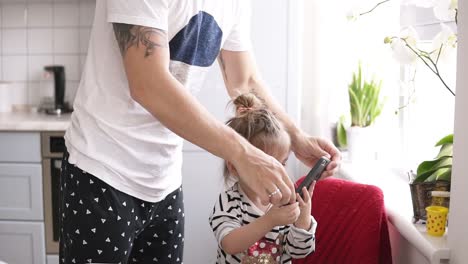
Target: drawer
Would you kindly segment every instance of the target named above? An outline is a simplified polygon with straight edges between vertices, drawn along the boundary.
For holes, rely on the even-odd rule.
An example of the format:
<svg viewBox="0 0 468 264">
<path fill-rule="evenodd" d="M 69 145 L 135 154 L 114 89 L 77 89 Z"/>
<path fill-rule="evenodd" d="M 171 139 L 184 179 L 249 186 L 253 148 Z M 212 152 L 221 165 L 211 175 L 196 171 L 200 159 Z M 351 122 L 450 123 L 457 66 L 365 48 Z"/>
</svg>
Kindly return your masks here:
<svg viewBox="0 0 468 264">
<path fill-rule="evenodd" d="M 0 162 L 26 162 L 39 163 L 41 159 L 40 133 L 18 132 L 0 132 Z"/>
<path fill-rule="evenodd" d="M 48 255 L 46 256 L 47 264 L 59 264 L 59 256 L 57 255 Z"/>
<path fill-rule="evenodd" d="M 20 222 L 0 221 L 0 260 L 10 264 L 45 264 L 46 262 L 45 256 L 44 233 L 44 228 L 43 223 L 25 222 Z"/>
<path fill-rule="evenodd" d="M 42 180 L 41 164 L 18 164 L 0 163 L 0 220 L 43 220 L 43 203 Z"/>
</svg>

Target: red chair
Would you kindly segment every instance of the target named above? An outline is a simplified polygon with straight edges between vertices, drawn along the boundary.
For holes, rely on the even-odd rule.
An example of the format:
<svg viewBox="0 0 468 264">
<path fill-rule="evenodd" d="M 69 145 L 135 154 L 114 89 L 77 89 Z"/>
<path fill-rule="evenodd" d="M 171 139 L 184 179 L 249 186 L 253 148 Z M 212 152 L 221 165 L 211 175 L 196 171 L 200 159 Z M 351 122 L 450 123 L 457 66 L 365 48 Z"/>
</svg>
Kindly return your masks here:
<svg viewBox="0 0 468 264">
<path fill-rule="evenodd" d="M 312 205 L 312 214 L 318 222 L 316 233 L 316 250 L 304 259 L 293 260 L 293 264 L 329 264 L 333 263 L 342 264 L 392 264 L 391 250 L 384 204 L 383 194 L 381 190 L 375 186 L 356 183 L 339 179 L 330 178 L 325 180 L 318 181 L 315 188 Z M 300 184 L 302 177 L 296 184 Z"/>
</svg>

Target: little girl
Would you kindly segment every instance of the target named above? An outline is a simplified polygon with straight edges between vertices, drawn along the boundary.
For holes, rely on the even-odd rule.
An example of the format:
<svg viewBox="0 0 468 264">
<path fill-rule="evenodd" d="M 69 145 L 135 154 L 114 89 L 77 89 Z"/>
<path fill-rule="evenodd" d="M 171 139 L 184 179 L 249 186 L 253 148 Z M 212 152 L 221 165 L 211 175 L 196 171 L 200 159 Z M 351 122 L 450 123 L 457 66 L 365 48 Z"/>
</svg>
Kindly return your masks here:
<svg viewBox="0 0 468 264">
<path fill-rule="evenodd" d="M 305 187 L 302 191 L 304 199 L 297 195 L 298 202 L 280 207 L 262 204 L 255 193 L 239 179 L 237 172 L 231 163 L 226 162 L 224 172 L 226 179 L 235 181 L 234 185 L 225 192 L 221 193 L 209 219 L 210 225 L 218 242 L 217 263 L 222 264 L 226 263 L 261 264 L 273 263 L 277 264 L 290 263 L 292 258 L 302 258 L 315 250 L 315 232 L 317 224 L 315 220 L 311 215 L 311 199 L 315 182 L 308 191 Z M 252 144 L 285 165 L 290 152 L 290 139 L 287 133 L 273 113 L 269 111 L 254 94 L 245 94 L 236 98 L 233 102 L 236 108 L 236 116 L 226 123 Z"/>
</svg>

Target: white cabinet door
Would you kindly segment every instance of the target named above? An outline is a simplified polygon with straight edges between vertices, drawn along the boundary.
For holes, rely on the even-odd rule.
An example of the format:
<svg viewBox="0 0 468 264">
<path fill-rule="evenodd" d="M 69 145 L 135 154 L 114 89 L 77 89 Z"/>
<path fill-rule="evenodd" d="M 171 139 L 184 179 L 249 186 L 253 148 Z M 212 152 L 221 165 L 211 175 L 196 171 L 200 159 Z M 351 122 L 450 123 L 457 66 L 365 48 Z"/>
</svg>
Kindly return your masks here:
<svg viewBox="0 0 468 264">
<path fill-rule="evenodd" d="M 42 172 L 40 164 L 0 164 L 0 220 L 43 220 Z"/>
<path fill-rule="evenodd" d="M 47 258 L 47 264 L 59 264 L 59 256 L 57 255 L 47 255 L 46 260 Z"/>
<path fill-rule="evenodd" d="M 185 234 L 184 257 L 184 263 L 188 264 L 215 263 L 216 257 L 217 244 L 214 237 L 208 222 L 209 215 L 219 194 L 224 183 L 222 175 L 222 164 L 221 160 L 205 152 L 192 152 L 190 153 L 184 153 L 183 180 L 183 186 L 185 206 Z"/>
<path fill-rule="evenodd" d="M 0 162 L 26 162 L 39 163 L 41 160 L 41 151 L 40 134 L 32 132 L 0 132 Z"/>
<path fill-rule="evenodd" d="M 45 264 L 45 258 L 44 227 L 42 223 L 26 222 L 20 222 L 0 221 L 0 260 L 10 264 Z"/>
</svg>

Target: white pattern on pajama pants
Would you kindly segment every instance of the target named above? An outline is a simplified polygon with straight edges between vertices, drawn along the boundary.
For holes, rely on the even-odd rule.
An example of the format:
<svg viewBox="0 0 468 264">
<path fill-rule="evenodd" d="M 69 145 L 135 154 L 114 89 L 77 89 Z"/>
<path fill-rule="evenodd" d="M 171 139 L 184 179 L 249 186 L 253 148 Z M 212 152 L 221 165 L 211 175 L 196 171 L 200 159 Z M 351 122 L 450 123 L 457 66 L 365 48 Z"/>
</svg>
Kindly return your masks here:
<svg viewBox="0 0 468 264">
<path fill-rule="evenodd" d="M 184 238 L 184 213 L 182 188 L 177 189 L 163 200 L 156 203 L 146 202 L 121 192 L 117 190 L 90 174 L 73 165 L 68 163 L 68 152 L 64 156 L 62 165 L 59 218 L 60 222 L 60 263 L 118 263 L 122 264 L 133 263 L 182 263 Z"/>
</svg>

